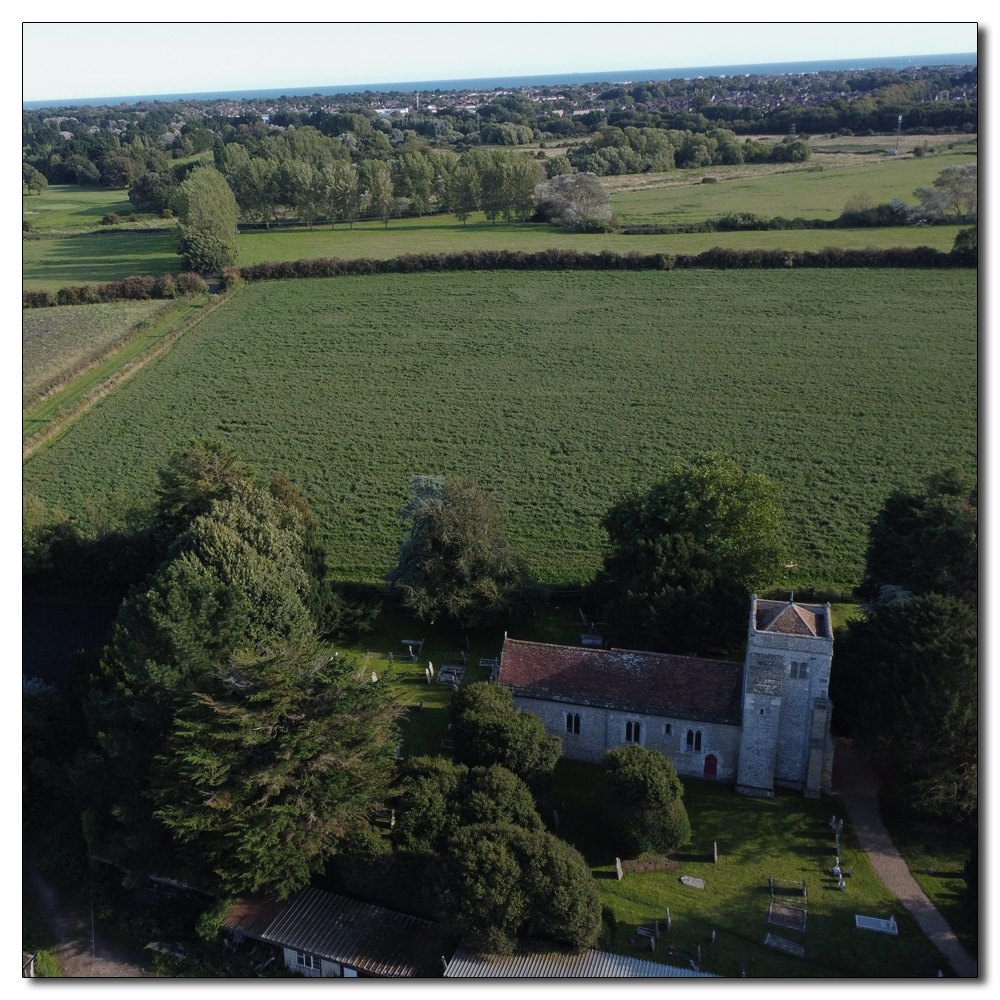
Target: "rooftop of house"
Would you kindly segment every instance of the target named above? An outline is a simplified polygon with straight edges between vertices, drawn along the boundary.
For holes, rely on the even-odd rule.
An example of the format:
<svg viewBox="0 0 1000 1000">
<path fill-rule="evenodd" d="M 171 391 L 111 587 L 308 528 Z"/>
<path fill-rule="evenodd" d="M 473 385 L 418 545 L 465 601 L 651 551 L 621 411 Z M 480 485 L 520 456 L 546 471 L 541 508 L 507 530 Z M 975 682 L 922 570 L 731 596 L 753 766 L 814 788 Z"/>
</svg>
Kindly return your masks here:
<svg viewBox="0 0 1000 1000">
<path fill-rule="evenodd" d="M 240 901 L 229 913 L 223 923 L 224 928 L 271 944 L 322 957 L 368 974 L 381 977 L 425 977 L 441 975 L 441 952 L 447 947 L 448 936 L 441 926 L 429 921 L 312 888 L 304 888 L 283 901 L 264 899 Z"/>
<path fill-rule="evenodd" d="M 827 609 L 824 605 L 809 605 L 790 602 L 762 600 L 758 599 L 756 603 L 756 615 L 755 626 L 757 631 L 794 635 L 829 638 L 830 634 Z"/>
<path fill-rule="evenodd" d="M 596 705 L 664 717 L 739 725 L 741 720 L 743 664 L 739 662 L 703 659 L 695 657 L 618 649 L 600 650 L 508 639 L 504 643 L 498 678 L 499 682 L 526 696 L 583 705 Z"/>
</svg>

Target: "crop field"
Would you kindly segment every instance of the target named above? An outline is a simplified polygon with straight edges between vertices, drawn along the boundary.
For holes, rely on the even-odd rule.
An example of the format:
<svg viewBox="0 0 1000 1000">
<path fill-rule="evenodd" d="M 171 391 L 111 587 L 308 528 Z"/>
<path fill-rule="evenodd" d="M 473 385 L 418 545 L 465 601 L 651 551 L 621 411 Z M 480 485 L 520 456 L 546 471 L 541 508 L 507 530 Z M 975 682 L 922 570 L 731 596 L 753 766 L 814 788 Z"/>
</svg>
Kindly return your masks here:
<svg viewBox="0 0 1000 1000">
<path fill-rule="evenodd" d="M 363 257 L 386 258 L 417 252 L 453 252 L 474 249 L 513 249 L 531 252 L 555 248 L 597 252 L 607 249 L 622 252 L 699 253 L 716 246 L 800 250 L 816 250 L 831 246 L 863 248 L 869 246 L 927 246 L 949 252 L 960 227 L 952 226 L 878 228 L 633 236 L 613 234 L 569 234 L 551 225 L 491 225 L 480 215 L 464 227 L 450 215 L 391 221 L 387 230 L 380 222 L 357 222 L 352 230 L 342 223 L 331 230 L 330 226 L 244 232 L 240 237 L 240 264 L 322 257 Z M 64 286 L 122 279 L 131 275 L 177 273 L 181 269 L 172 228 L 166 228 L 160 233 L 99 233 L 47 238 L 23 243 L 23 288 L 54 290 Z M 658 198 L 667 192 L 655 191 L 644 194 Z"/>
<path fill-rule="evenodd" d="M 877 878 L 847 819 L 841 836 L 840 865 L 855 870 L 842 893 L 829 871 L 834 861 L 834 843 L 828 824 L 832 800 L 810 800 L 799 794 L 780 792 L 771 800 L 738 796 L 731 786 L 685 779 L 684 801 L 692 824 L 692 842 L 672 855 L 667 867 L 642 872 L 629 871 L 617 882 L 611 845 L 602 839 L 604 774 L 602 767 L 563 760 L 556 767 L 552 799 L 567 806 L 558 833 L 579 849 L 593 869 L 602 903 L 614 911 L 618 927 L 613 952 L 687 967 L 687 959 L 700 947 L 702 970 L 729 977 L 934 977 L 947 963 L 920 930 L 915 920 Z M 787 902 L 807 911 L 804 931 L 768 924 L 770 897 L 768 878 L 806 883 L 808 898 L 794 897 Z M 854 917 L 858 914 L 896 919 L 898 937 L 856 928 Z M 805 947 L 804 958 L 789 956 L 763 944 L 769 931 Z M 652 927 L 656 918 L 664 932 L 666 907 L 670 907 L 671 929 L 661 935 L 653 954 L 648 939 L 637 935 L 637 926 Z M 705 879 L 703 890 L 678 883 L 682 874 Z M 713 842 L 718 844 L 719 862 L 713 863 Z"/>
<path fill-rule="evenodd" d="M 154 300 L 63 306 L 22 311 L 22 401 L 25 406 L 40 394 L 72 377 L 78 371 L 110 350 L 133 330 L 174 306 L 172 302 Z"/>
<path fill-rule="evenodd" d="M 600 563 L 603 513 L 622 492 L 648 483 L 700 451 L 718 451 L 780 483 L 785 492 L 786 534 L 800 584 L 850 586 L 859 578 L 867 522 L 888 493 L 952 463 L 973 473 L 977 455 L 977 273 L 970 271 L 845 270 L 797 272 L 610 272 L 418 274 L 288 281 L 249 286 L 182 337 L 170 352 L 117 389 L 24 465 L 24 490 L 77 514 L 115 487 L 146 494 L 171 449 L 205 433 L 223 439 L 265 473 L 281 468 L 300 484 L 317 514 L 337 577 L 375 581 L 389 568 L 404 529 L 396 513 L 407 501 L 409 477 L 417 473 L 471 476 L 490 489 L 507 514 L 510 537 L 545 582 L 587 579 Z"/>
<path fill-rule="evenodd" d="M 658 175 L 631 175 L 648 185 L 639 190 L 626 190 L 613 196 L 612 206 L 622 223 L 669 222 L 697 222 L 734 212 L 749 212 L 770 217 L 776 216 L 833 219 L 840 215 L 849 198 L 866 190 L 878 204 L 899 197 L 910 205 L 918 202 L 913 193 L 915 188 L 931 185 L 943 168 L 977 161 L 973 154 L 920 157 L 866 157 L 864 165 L 816 168 L 815 157 L 806 167 L 784 173 L 775 172 L 745 176 L 739 168 L 716 167 L 697 172 L 699 176 L 685 184 L 687 170 Z M 720 179 L 714 184 L 701 184 L 700 177 L 714 175 Z M 656 176 L 662 178 L 663 187 L 652 187 Z M 822 231 L 816 234 L 826 237 L 835 233 Z M 727 170 L 733 174 L 733 179 L 726 179 Z"/>
</svg>

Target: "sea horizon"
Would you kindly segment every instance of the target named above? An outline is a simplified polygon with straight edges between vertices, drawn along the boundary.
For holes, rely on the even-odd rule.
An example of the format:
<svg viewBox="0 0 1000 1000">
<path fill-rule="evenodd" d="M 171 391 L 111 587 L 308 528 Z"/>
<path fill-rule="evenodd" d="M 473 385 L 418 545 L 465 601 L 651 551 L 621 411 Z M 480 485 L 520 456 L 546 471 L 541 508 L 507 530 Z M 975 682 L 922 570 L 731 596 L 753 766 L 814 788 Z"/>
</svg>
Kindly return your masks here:
<svg viewBox="0 0 1000 1000">
<path fill-rule="evenodd" d="M 94 107 L 151 102 L 276 99 L 282 97 L 294 98 L 327 97 L 356 93 L 396 93 L 475 90 L 480 91 L 526 87 L 655 82 L 712 77 L 794 75 L 830 71 L 885 69 L 947 65 L 978 65 L 977 52 L 855 59 L 792 61 L 776 63 L 629 70 L 478 78 L 472 79 L 410 81 L 224 90 L 200 92 L 22 101 L 22 110 L 68 107 Z"/>
</svg>

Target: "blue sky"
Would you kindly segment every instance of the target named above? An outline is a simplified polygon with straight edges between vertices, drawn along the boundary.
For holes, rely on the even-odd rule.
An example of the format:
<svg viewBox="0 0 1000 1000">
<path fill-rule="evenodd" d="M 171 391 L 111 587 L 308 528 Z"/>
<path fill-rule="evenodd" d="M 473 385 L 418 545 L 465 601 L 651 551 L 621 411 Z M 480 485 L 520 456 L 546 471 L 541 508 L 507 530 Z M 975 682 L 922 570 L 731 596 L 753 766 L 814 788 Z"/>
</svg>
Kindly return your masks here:
<svg viewBox="0 0 1000 1000">
<path fill-rule="evenodd" d="M 24 55 L 23 100 L 350 84 L 657 68 L 967 52 L 977 50 L 976 23 L 907 24 L 896 22 L 815 24 L 653 23 L 483 23 L 447 24 L 407 23 L 395 20 L 370 23 L 287 24 L 219 23 L 131 23 L 121 24 L 25 23 L 23 30 Z M 663 4 L 629 5 L 632 16 L 663 11 Z M 377 7 L 382 17 L 418 8 L 402 4 Z M 779 5 L 769 5 L 768 12 L 777 15 Z M 323 5 L 329 15 L 337 6 Z"/>
</svg>

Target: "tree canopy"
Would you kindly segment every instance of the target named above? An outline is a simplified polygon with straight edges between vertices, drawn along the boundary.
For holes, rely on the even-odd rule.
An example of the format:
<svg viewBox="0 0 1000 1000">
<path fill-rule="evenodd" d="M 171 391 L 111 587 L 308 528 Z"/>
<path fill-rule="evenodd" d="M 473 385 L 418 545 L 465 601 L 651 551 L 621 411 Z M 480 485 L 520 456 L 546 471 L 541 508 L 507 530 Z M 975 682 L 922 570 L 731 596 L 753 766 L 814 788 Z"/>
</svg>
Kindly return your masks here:
<svg viewBox="0 0 1000 1000">
<path fill-rule="evenodd" d="M 396 565 L 386 577 L 392 590 L 420 618 L 450 617 L 466 627 L 484 624 L 502 615 L 518 616 L 528 613 L 538 601 L 538 593 L 521 561 L 507 544 L 503 514 L 480 486 L 468 479 L 458 477 L 446 479 L 420 476 L 411 480 L 412 501 L 402 514 L 411 524 L 409 536 L 401 546 Z"/>
<path fill-rule="evenodd" d="M 610 837 L 623 850 L 635 855 L 650 851 L 669 852 L 688 842 L 691 832 L 690 824 L 683 802 L 683 787 L 670 760 L 660 753 L 638 745 L 610 749 L 605 754 L 606 774 L 605 820 Z"/>
<path fill-rule="evenodd" d="M 870 526 L 864 579 L 858 593 L 867 600 L 878 600 L 882 586 L 890 585 L 920 595 L 935 593 L 954 596 L 976 607 L 978 602 L 978 488 L 957 470 L 951 469 L 929 478 L 924 488 L 916 491 L 898 490 L 890 495 Z"/>
<path fill-rule="evenodd" d="M 451 840 L 448 851 L 429 870 L 427 890 L 442 923 L 491 952 L 511 951 L 519 933 L 545 937 L 579 950 L 594 945 L 601 929 L 601 909 L 597 889 L 586 861 L 572 846 L 544 830 L 531 831 L 505 823 L 484 823 L 462 828 Z"/>
<path fill-rule="evenodd" d="M 849 621 L 847 629 L 838 631 L 831 695 L 847 718 L 854 743 L 871 754 L 888 776 L 900 782 L 905 800 L 922 811 L 950 819 L 962 819 L 977 809 L 978 751 L 978 635 L 976 614 L 968 605 L 953 597 L 930 594 L 865 605 L 864 616 Z"/>
<path fill-rule="evenodd" d="M 551 774 L 561 753 L 561 740 L 557 737 L 548 737 L 542 723 L 534 714 L 514 707 L 511 692 L 506 688 L 489 681 L 463 685 L 452 697 L 450 705 L 455 760 L 471 767 L 499 764 L 527 782 L 536 782 Z"/>
<path fill-rule="evenodd" d="M 217 272 L 238 262 L 239 251 L 236 233 L 240 210 L 232 191 L 224 176 L 212 167 L 204 166 L 191 172 L 179 186 L 173 198 L 174 210 L 181 220 L 181 238 L 179 250 L 186 268 L 201 272 Z"/>
<path fill-rule="evenodd" d="M 690 467 L 677 466 L 667 479 L 617 502 L 601 520 L 609 539 L 604 563 L 591 588 L 591 597 L 622 638 L 650 649 L 682 653 L 715 645 L 737 642 L 745 629 L 749 593 L 766 588 L 778 578 L 782 566 L 781 517 L 778 489 L 761 474 L 746 473 L 730 460 L 713 455 L 700 457 Z"/>
</svg>

